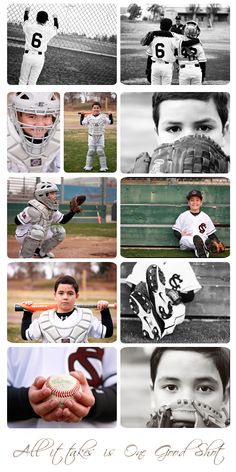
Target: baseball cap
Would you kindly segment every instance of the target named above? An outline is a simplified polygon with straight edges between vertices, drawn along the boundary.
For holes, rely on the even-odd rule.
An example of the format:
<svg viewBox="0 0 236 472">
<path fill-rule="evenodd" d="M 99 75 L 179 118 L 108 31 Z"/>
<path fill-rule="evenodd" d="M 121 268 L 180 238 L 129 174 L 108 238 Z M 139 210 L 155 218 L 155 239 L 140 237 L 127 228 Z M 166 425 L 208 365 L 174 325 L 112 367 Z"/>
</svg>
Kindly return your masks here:
<svg viewBox="0 0 236 472">
<path fill-rule="evenodd" d="M 181 20 L 181 18 L 178 14 L 175 18 L 177 20 Z"/>
<path fill-rule="evenodd" d="M 189 192 L 186 198 L 187 198 L 188 201 L 191 197 L 198 197 L 202 200 L 203 199 L 203 195 L 202 195 L 201 191 L 197 190 L 193 190 Z"/>
</svg>

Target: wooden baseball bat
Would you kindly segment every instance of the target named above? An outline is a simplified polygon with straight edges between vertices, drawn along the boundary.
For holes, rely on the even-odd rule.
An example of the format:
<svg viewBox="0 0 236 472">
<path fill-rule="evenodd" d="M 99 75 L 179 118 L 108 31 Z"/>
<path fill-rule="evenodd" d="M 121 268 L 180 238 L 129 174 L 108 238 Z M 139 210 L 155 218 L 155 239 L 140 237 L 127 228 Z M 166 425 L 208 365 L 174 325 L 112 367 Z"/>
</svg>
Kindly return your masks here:
<svg viewBox="0 0 236 472">
<path fill-rule="evenodd" d="M 33 312 L 44 311 L 57 308 L 57 304 L 54 303 L 50 304 L 44 304 L 34 303 L 30 305 L 23 303 L 19 304 L 15 304 L 14 306 L 14 310 L 23 312 L 21 311 L 27 310 Z M 79 305 L 74 305 L 80 308 L 97 308 L 97 304 L 83 304 Z M 109 303 L 108 308 L 112 308 L 116 309 L 117 308 L 117 304 L 115 302 L 114 304 L 110 304 Z"/>
</svg>

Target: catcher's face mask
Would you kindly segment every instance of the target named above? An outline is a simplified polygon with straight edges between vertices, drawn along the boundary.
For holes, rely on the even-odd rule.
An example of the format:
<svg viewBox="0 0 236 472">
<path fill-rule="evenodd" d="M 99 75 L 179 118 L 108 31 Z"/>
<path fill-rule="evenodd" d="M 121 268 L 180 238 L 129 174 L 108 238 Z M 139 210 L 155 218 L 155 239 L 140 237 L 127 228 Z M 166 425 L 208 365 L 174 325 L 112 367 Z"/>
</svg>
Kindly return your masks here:
<svg viewBox="0 0 236 472">
<path fill-rule="evenodd" d="M 175 350 L 167 349 L 163 354 L 157 367 L 156 377 L 153 388 L 154 403 L 154 407 L 156 411 L 160 410 L 163 405 L 169 405 L 176 402 L 181 399 L 198 401 L 203 404 L 205 403 L 219 412 L 225 405 L 225 396 L 221 379 L 219 372 L 211 358 L 202 353 L 193 351 Z"/>
<path fill-rule="evenodd" d="M 14 125 L 17 132 L 21 138 L 23 147 L 27 154 L 34 156 L 40 156 L 44 152 L 46 147 L 56 131 L 60 116 L 60 102 L 57 95 L 53 93 L 34 93 L 28 92 L 26 93 L 13 94 L 11 97 L 11 103 L 9 107 L 10 118 Z"/>
</svg>

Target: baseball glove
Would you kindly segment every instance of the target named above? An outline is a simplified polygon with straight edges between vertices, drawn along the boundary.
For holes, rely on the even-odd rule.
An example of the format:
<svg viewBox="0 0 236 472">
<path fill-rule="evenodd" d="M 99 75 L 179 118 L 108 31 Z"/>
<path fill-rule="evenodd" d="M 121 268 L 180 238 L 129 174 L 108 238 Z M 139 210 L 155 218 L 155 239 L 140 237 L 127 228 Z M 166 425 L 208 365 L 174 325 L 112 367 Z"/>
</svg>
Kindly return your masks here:
<svg viewBox="0 0 236 472">
<path fill-rule="evenodd" d="M 74 195 L 70 202 L 70 211 L 74 213 L 80 212 L 82 211 L 80 207 L 85 201 L 86 200 L 86 196 L 82 195 Z"/>
<path fill-rule="evenodd" d="M 135 173 L 181 173 L 227 173 L 229 169 L 229 162 L 230 158 L 223 151 L 217 143 L 216 143 L 210 138 L 203 135 L 195 134 L 197 135 L 189 135 L 171 143 L 162 144 L 161 146 L 155 149 L 153 155 L 151 156 L 147 153 L 142 153 L 136 158 L 133 171 Z"/>
<path fill-rule="evenodd" d="M 228 414 L 226 410 L 218 411 L 208 405 L 202 403 L 195 400 L 179 400 L 175 403 L 162 406 L 150 419 L 147 423 L 147 427 L 152 428 L 203 428 L 207 427 L 214 428 L 222 428 L 228 426 L 230 422 Z"/>
<path fill-rule="evenodd" d="M 225 247 L 223 243 L 224 242 L 219 241 L 219 240 L 207 238 L 205 242 L 206 249 L 210 252 L 213 253 L 220 253 L 225 251 Z"/>
<path fill-rule="evenodd" d="M 134 314 L 140 318 L 142 325 L 143 338 L 158 339 L 162 339 L 165 335 L 172 334 L 176 326 L 184 321 L 185 313 L 185 306 L 181 303 L 180 296 L 177 292 L 174 295 L 174 290 L 169 290 L 165 288 L 166 283 L 164 273 L 159 267 L 153 264 L 148 267 L 146 274 L 146 282 L 140 282 L 135 288 L 130 295 L 129 301 L 130 307 Z"/>
</svg>

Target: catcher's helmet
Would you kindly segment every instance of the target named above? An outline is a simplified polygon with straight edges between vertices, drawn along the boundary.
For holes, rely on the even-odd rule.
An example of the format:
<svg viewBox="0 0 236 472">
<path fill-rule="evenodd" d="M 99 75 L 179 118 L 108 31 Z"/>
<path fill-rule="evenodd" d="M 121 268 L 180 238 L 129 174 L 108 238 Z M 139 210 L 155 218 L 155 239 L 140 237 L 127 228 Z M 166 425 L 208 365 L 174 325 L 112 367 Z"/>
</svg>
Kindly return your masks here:
<svg viewBox="0 0 236 472">
<path fill-rule="evenodd" d="M 189 192 L 186 198 L 187 198 L 188 201 L 191 197 L 199 197 L 202 201 L 203 197 L 202 192 L 198 190 L 193 190 Z"/>
<path fill-rule="evenodd" d="M 198 25 L 195 21 L 189 21 L 185 24 L 183 32 L 187 37 L 192 39 L 197 38 L 200 34 L 201 31 L 199 26 Z"/>
<path fill-rule="evenodd" d="M 56 200 L 55 202 L 51 201 L 48 197 L 49 192 L 59 192 L 59 190 L 56 184 L 49 182 L 39 182 L 36 186 L 34 194 L 36 199 L 40 202 L 42 203 L 50 209 L 55 210 L 59 209 L 58 208 L 58 201 Z"/>
<path fill-rule="evenodd" d="M 34 156 L 40 156 L 44 151 L 49 141 L 55 133 L 60 117 L 60 100 L 58 95 L 52 92 L 18 92 L 16 93 L 9 94 L 9 108 L 10 118 L 17 132 L 21 138 L 23 147 L 27 154 Z M 21 113 L 33 115 L 51 115 L 52 117 L 51 124 L 43 126 L 44 125 L 37 126 L 30 124 L 26 124 L 21 121 Z M 44 130 L 45 132 L 43 137 L 39 139 L 26 133 L 27 129 L 34 130 L 40 129 L 39 128 Z"/>
<path fill-rule="evenodd" d="M 43 24 L 47 22 L 49 18 L 47 12 L 44 11 L 40 11 L 37 13 L 36 20 L 38 23 L 42 23 Z"/>
</svg>

